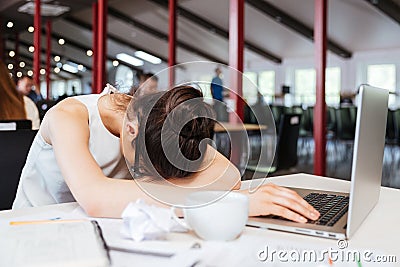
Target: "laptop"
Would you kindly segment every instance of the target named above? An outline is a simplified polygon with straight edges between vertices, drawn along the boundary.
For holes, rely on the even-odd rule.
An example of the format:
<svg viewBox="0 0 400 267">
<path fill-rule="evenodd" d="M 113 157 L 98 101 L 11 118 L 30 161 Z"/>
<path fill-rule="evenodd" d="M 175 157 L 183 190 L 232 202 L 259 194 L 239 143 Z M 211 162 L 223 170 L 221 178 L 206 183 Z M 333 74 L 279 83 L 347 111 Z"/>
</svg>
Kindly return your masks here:
<svg viewBox="0 0 400 267">
<path fill-rule="evenodd" d="M 318 220 L 305 223 L 301 223 L 293 222 L 277 216 L 271 216 L 253 217 L 249 218 L 248 225 L 257 227 L 328 238 L 335 239 L 348 239 L 353 235 L 377 203 L 379 198 L 382 175 L 383 156 L 385 141 L 385 136 L 387 117 L 389 92 L 387 90 L 373 87 L 368 85 L 361 85 L 360 87 L 353 156 L 350 193 L 324 191 L 299 188 L 291 188 L 317 209 L 321 215 Z"/>
</svg>

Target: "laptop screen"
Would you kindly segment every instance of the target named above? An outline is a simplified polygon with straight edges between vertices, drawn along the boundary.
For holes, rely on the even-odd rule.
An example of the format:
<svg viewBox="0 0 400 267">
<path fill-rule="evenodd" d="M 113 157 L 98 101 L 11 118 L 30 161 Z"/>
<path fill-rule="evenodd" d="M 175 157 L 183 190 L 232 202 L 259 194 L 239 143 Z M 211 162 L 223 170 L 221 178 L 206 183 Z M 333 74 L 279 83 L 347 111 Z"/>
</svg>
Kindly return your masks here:
<svg viewBox="0 0 400 267">
<path fill-rule="evenodd" d="M 346 234 L 349 239 L 355 232 L 376 204 L 379 198 L 382 175 L 383 155 L 384 151 L 386 127 L 388 107 L 388 98 L 389 94 L 388 90 L 373 87 L 366 85 L 362 85 L 360 89 L 356 124 L 356 128 L 352 169 L 349 210 Z"/>
</svg>

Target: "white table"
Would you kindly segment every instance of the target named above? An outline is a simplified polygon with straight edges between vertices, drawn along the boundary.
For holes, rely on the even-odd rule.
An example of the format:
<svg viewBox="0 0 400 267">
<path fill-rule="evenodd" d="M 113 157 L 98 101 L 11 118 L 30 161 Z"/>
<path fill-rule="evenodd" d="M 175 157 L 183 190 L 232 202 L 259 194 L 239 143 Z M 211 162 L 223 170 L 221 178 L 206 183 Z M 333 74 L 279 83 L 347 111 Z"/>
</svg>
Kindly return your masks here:
<svg viewBox="0 0 400 267">
<path fill-rule="evenodd" d="M 165 245 L 188 244 L 200 242 L 204 248 L 215 246 L 225 252 L 211 262 L 217 266 L 233 265 L 238 266 L 271 266 L 265 262 L 260 262 L 257 258 L 258 253 L 266 246 L 289 249 L 300 245 L 302 249 L 337 248 L 337 241 L 315 237 L 280 232 L 269 230 L 246 227 L 241 237 L 235 241 L 222 243 L 200 241 L 193 233 L 172 233 L 168 235 L 167 240 L 157 242 L 165 242 Z M 382 187 L 380 199 L 377 205 L 352 238 L 348 243 L 348 250 L 370 250 L 376 255 L 397 256 L 397 262 L 381 266 L 400 266 L 400 245 L 398 244 L 400 236 L 400 214 L 399 210 L 400 196 L 400 190 Z M 295 187 L 304 187 L 325 190 L 348 192 L 351 184 L 347 181 L 304 174 L 295 174 L 284 176 L 268 178 L 264 182 L 273 182 L 280 185 Z M 12 211 L 0 211 L 0 222 L 22 216 L 38 214 L 49 211 L 71 212 L 77 208 L 76 202 L 56 205 Z M 145 266 L 164 265 L 162 259 L 141 255 L 115 252 L 111 254 L 114 266 L 132 266 L 133 262 L 137 266 Z M 358 266 L 355 262 L 343 264 L 336 263 L 332 266 Z M 312 263 L 301 266 L 331 266 Z M 242 183 L 242 188 L 248 187 L 250 180 Z M 111 233 L 105 233 L 107 240 L 107 235 L 118 235 L 118 230 Z M 244 256 L 238 260 L 232 260 L 237 255 Z M 378 266 L 375 264 L 364 264 L 361 266 Z M 272 266 L 282 266 L 279 261 Z M 146 245 L 155 241 L 147 241 Z"/>
</svg>

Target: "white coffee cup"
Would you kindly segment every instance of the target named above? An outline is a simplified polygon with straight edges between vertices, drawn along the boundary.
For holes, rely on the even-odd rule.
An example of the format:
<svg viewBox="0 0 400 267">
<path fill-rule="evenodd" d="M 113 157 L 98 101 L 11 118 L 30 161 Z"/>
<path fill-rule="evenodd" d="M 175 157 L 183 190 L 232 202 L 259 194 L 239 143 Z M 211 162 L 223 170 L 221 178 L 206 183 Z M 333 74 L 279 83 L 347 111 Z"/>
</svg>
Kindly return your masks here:
<svg viewBox="0 0 400 267">
<path fill-rule="evenodd" d="M 190 194 L 186 199 L 185 203 L 186 207 L 184 211 L 185 220 L 189 227 L 200 237 L 205 240 L 214 240 L 227 241 L 232 240 L 239 236 L 243 230 L 247 221 L 249 205 L 248 197 L 242 194 L 234 192 L 212 191 L 203 191 Z"/>
</svg>

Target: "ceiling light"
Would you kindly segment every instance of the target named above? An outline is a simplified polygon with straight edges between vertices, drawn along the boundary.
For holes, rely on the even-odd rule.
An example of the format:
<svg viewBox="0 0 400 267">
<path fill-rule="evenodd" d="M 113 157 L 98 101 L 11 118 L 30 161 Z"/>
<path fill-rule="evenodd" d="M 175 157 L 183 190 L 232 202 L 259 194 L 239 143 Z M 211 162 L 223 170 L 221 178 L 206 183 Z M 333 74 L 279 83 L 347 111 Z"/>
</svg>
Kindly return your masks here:
<svg viewBox="0 0 400 267">
<path fill-rule="evenodd" d="M 65 40 L 62 38 L 61 37 L 58 41 L 59 45 L 64 45 L 65 44 Z"/>
<path fill-rule="evenodd" d="M 93 51 L 89 49 L 89 51 L 88 49 L 86 53 L 87 55 L 87 56 L 91 57 L 93 55 Z"/>
<path fill-rule="evenodd" d="M 21 61 L 19 64 L 20 67 L 23 68 L 25 67 L 25 62 Z"/>
<path fill-rule="evenodd" d="M 63 64 L 61 62 L 57 62 L 56 65 L 58 68 L 61 68 Z"/>
<path fill-rule="evenodd" d="M 10 51 L 9 54 L 10 57 L 14 57 L 15 56 L 15 52 L 14 51 Z"/>
<path fill-rule="evenodd" d="M 60 68 L 59 67 L 55 67 L 54 70 L 55 73 L 59 73 L 60 72 Z"/>
<path fill-rule="evenodd" d="M 30 76 L 34 75 L 33 74 L 33 72 L 34 71 L 31 70 L 27 71 L 27 75 Z"/>
<path fill-rule="evenodd" d="M 40 74 L 44 75 L 46 73 L 45 69 L 41 68 L 43 69 L 40 69 Z"/>
<path fill-rule="evenodd" d="M 140 66 L 144 65 L 144 62 L 141 60 L 129 55 L 125 53 L 120 53 L 116 55 L 117 59 L 118 59 L 134 66 Z"/>
<path fill-rule="evenodd" d="M 42 1 L 41 6 L 40 4 L 41 12 L 41 16 L 59 16 L 64 13 L 69 11 L 71 7 L 64 6 L 58 5 L 60 4 L 56 4 L 42 3 L 47 1 Z M 25 13 L 32 15 L 34 15 L 35 11 L 35 3 L 32 1 L 23 5 L 18 8 L 18 12 Z"/>
<path fill-rule="evenodd" d="M 34 50 L 34 46 L 29 46 L 28 51 L 32 53 L 33 53 L 35 49 Z"/>
<path fill-rule="evenodd" d="M 71 61 L 67 61 L 66 64 L 74 68 L 76 71 L 80 71 L 84 72 L 86 71 L 86 67 L 85 67 L 81 64 L 79 64 L 75 62 Z M 63 65 L 64 67 L 65 65 L 65 64 Z"/>
<path fill-rule="evenodd" d="M 54 59 L 55 62 L 59 62 L 61 58 L 59 57 L 61 56 L 55 56 Z"/>
<path fill-rule="evenodd" d="M 8 68 L 9 70 L 13 69 L 13 64 L 8 64 Z"/>
<path fill-rule="evenodd" d="M 143 51 L 137 51 L 133 54 L 137 57 L 149 62 L 153 64 L 158 64 L 162 63 L 162 61 L 161 59 Z"/>
<path fill-rule="evenodd" d="M 12 28 L 14 24 L 12 23 L 14 22 L 9 21 L 7 24 L 8 29 L 9 28 Z"/>
<path fill-rule="evenodd" d="M 114 67 L 117 67 L 119 65 L 119 61 L 118 60 L 114 60 L 112 63 Z"/>
<path fill-rule="evenodd" d="M 28 32 L 30 32 L 30 33 L 34 32 L 34 27 L 33 26 L 29 26 L 28 28 Z"/>
<path fill-rule="evenodd" d="M 63 70 L 67 71 L 71 73 L 78 73 L 78 69 L 75 67 L 69 64 L 65 64 L 62 66 Z"/>
<path fill-rule="evenodd" d="M 22 77 L 22 72 L 18 71 L 20 72 L 16 72 L 18 73 L 16 74 L 18 78 Z"/>
</svg>

